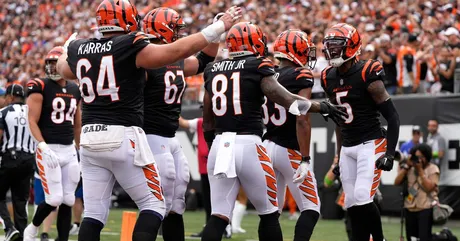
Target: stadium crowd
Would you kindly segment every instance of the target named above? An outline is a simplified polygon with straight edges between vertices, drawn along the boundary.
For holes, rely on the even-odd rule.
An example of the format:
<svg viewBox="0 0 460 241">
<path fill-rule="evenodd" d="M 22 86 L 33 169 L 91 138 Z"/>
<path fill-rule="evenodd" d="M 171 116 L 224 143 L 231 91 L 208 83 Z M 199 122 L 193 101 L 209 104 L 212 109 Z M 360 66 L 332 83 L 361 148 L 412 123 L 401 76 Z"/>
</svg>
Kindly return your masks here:
<svg viewBox="0 0 460 241">
<path fill-rule="evenodd" d="M 216 13 L 220 12 L 234 4 L 245 6 L 244 20 L 258 24 L 268 36 L 268 41 L 272 42 L 281 31 L 290 28 L 298 28 L 310 34 L 317 47 L 318 60 L 314 72 L 315 78 L 314 97 L 321 97 L 323 92 L 319 83 L 320 71 L 326 67 L 327 63 L 321 51 L 322 45 L 321 41 L 325 28 L 336 22 L 345 22 L 353 24 L 362 35 L 363 45 L 360 58 L 376 58 L 383 62 L 387 77 L 386 86 L 390 94 L 454 92 L 454 79 L 460 79 L 460 43 L 459 39 L 460 13 L 457 9 L 459 2 L 450 0 L 439 0 L 435 1 L 415 0 L 404 1 L 390 0 L 381 1 L 377 0 L 355 1 L 349 0 L 292 0 L 251 1 L 237 0 L 229 1 L 169 0 L 138 0 L 132 1 L 136 4 L 142 16 L 155 7 L 164 6 L 171 7 L 178 10 L 188 27 L 184 30 L 184 34 L 194 33 L 206 26 Z M 99 1 L 80 0 L 6 0 L 0 7 L 0 28 L 2 33 L 0 37 L 0 87 L 6 87 L 7 83 L 16 81 L 23 84 L 33 77 L 44 76 L 44 56 L 53 46 L 62 44 L 72 32 L 78 32 L 80 37 L 96 36 L 100 35 L 93 28 L 96 22 L 92 15 Z M 189 90 L 186 98 L 194 100 L 198 98 L 202 83 L 202 77 L 192 77 L 188 79 Z M 219 54 L 225 58 L 226 53 L 224 49 Z"/>
</svg>

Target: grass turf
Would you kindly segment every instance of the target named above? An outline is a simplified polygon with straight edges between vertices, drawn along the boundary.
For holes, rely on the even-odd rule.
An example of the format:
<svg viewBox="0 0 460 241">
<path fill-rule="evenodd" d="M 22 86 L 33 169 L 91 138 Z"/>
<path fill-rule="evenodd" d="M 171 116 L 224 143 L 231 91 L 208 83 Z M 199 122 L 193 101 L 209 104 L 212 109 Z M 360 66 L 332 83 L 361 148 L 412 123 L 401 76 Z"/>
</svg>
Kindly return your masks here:
<svg viewBox="0 0 460 241">
<path fill-rule="evenodd" d="M 312 241 L 347 241 L 347 236 L 345 231 L 344 222 L 341 220 L 320 220 L 317 224 L 312 237 Z M 120 234 L 122 211 L 134 211 L 132 210 L 112 209 L 106 226 L 103 230 L 101 238 L 102 241 L 120 241 Z M 257 236 L 258 222 L 258 216 L 253 214 L 247 214 L 243 220 L 242 227 L 248 232 L 245 234 L 234 234 L 231 240 L 237 241 L 258 240 Z M 204 223 L 204 212 L 194 212 L 190 211 L 185 213 L 184 218 L 186 236 L 201 231 Z M 398 218 L 391 218 L 383 217 L 382 220 L 385 237 L 390 241 L 394 241 L 399 240 L 400 225 Z M 284 212 L 280 219 L 283 232 L 283 236 L 285 240 L 292 240 L 295 221 L 288 220 L 287 214 Z M 454 233 L 455 235 L 460 236 L 460 225 L 458 221 L 448 223 L 448 225 Z M 53 224 L 51 235 L 54 239 L 56 236 L 56 226 Z M 443 227 L 434 227 L 433 232 L 439 231 Z M 77 240 L 77 236 L 71 236 L 70 239 Z M 196 238 L 194 239 L 186 239 L 189 240 L 197 240 Z M 3 237 L 3 233 L 1 230 L 0 232 Z M 162 240 L 161 237 L 156 240 Z"/>
</svg>

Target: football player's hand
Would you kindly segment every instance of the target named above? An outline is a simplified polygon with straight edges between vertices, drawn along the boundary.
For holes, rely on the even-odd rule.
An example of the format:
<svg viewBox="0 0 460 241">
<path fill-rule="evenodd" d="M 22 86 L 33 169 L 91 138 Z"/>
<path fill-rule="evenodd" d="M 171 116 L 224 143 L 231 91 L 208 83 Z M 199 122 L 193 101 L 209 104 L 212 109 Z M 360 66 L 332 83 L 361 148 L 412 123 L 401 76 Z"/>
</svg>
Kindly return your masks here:
<svg viewBox="0 0 460 241">
<path fill-rule="evenodd" d="M 377 169 L 380 169 L 386 171 L 391 171 L 393 167 L 394 157 L 388 154 L 384 154 L 383 156 L 378 159 L 377 158 L 376 165 L 375 163 Z"/>
<path fill-rule="evenodd" d="M 221 39 L 225 39 L 226 33 L 221 34 L 218 38 L 217 38 L 212 41 L 212 43 L 219 43 L 223 40 Z M 222 13 L 219 13 L 214 17 L 213 22 L 214 23 L 218 21 L 219 21 L 219 19 L 226 13 L 220 12 Z"/>
<path fill-rule="evenodd" d="M 301 162 L 295 173 L 293 177 L 293 182 L 296 183 L 302 183 L 305 179 L 307 176 L 309 168 L 308 169 L 309 165 L 307 162 Z"/>
<path fill-rule="evenodd" d="M 58 167 L 59 165 L 59 160 L 57 156 L 49 147 L 45 142 L 40 142 L 37 147 L 37 151 L 42 155 L 43 160 L 49 168 L 53 169 Z"/>
<path fill-rule="evenodd" d="M 342 110 L 343 108 L 337 105 L 333 105 L 328 101 L 324 101 L 320 102 L 320 115 L 321 113 L 327 122 L 327 118 L 331 118 L 337 125 L 337 120 L 342 119 L 346 119 L 348 115 L 345 111 Z"/>
<path fill-rule="evenodd" d="M 67 52 L 68 47 L 71 42 L 75 40 L 78 34 L 77 32 L 74 32 L 66 41 L 64 45 L 63 46 L 65 52 Z"/>
<path fill-rule="evenodd" d="M 225 31 L 229 30 L 242 16 L 242 10 L 240 7 L 234 6 L 227 10 L 219 20 L 223 22 L 225 26 Z"/>
</svg>

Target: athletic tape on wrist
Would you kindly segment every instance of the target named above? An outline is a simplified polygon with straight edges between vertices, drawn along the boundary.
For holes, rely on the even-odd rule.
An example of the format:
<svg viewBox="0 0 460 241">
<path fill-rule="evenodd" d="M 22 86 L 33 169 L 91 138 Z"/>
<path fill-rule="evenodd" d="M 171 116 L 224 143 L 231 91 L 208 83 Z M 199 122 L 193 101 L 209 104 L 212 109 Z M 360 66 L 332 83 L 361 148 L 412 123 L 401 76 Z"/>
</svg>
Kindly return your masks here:
<svg viewBox="0 0 460 241">
<path fill-rule="evenodd" d="M 213 42 L 215 39 L 220 38 L 221 34 L 223 34 L 225 31 L 225 26 L 224 22 L 219 20 L 219 21 L 210 25 L 202 30 L 201 32 L 207 41 L 209 43 Z"/>
</svg>

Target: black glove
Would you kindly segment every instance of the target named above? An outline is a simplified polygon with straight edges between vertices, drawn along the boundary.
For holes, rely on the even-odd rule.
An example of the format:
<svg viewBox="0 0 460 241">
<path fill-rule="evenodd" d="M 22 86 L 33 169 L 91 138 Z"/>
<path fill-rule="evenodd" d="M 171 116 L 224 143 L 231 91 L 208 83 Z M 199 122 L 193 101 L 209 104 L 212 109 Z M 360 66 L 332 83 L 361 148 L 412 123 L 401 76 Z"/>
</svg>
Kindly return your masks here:
<svg viewBox="0 0 460 241">
<path fill-rule="evenodd" d="M 340 177 L 340 169 L 339 164 L 336 164 L 332 171 L 332 172 L 336 177 L 336 178 Z"/>
<path fill-rule="evenodd" d="M 320 113 L 324 118 L 327 122 L 329 117 L 331 119 L 337 124 L 338 124 L 338 120 L 342 120 L 348 116 L 349 115 L 345 112 L 347 111 L 343 111 L 343 107 L 331 104 L 329 101 L 324 101 L 320 102 Z"/>
<path fill-rule="evenodd" d="M 379 169 L 386 171 L 391 171 L 393 167 L 394 157 L 388 154 L 386 154 L 376 160 L 376 168 Z"/>
</svg>

